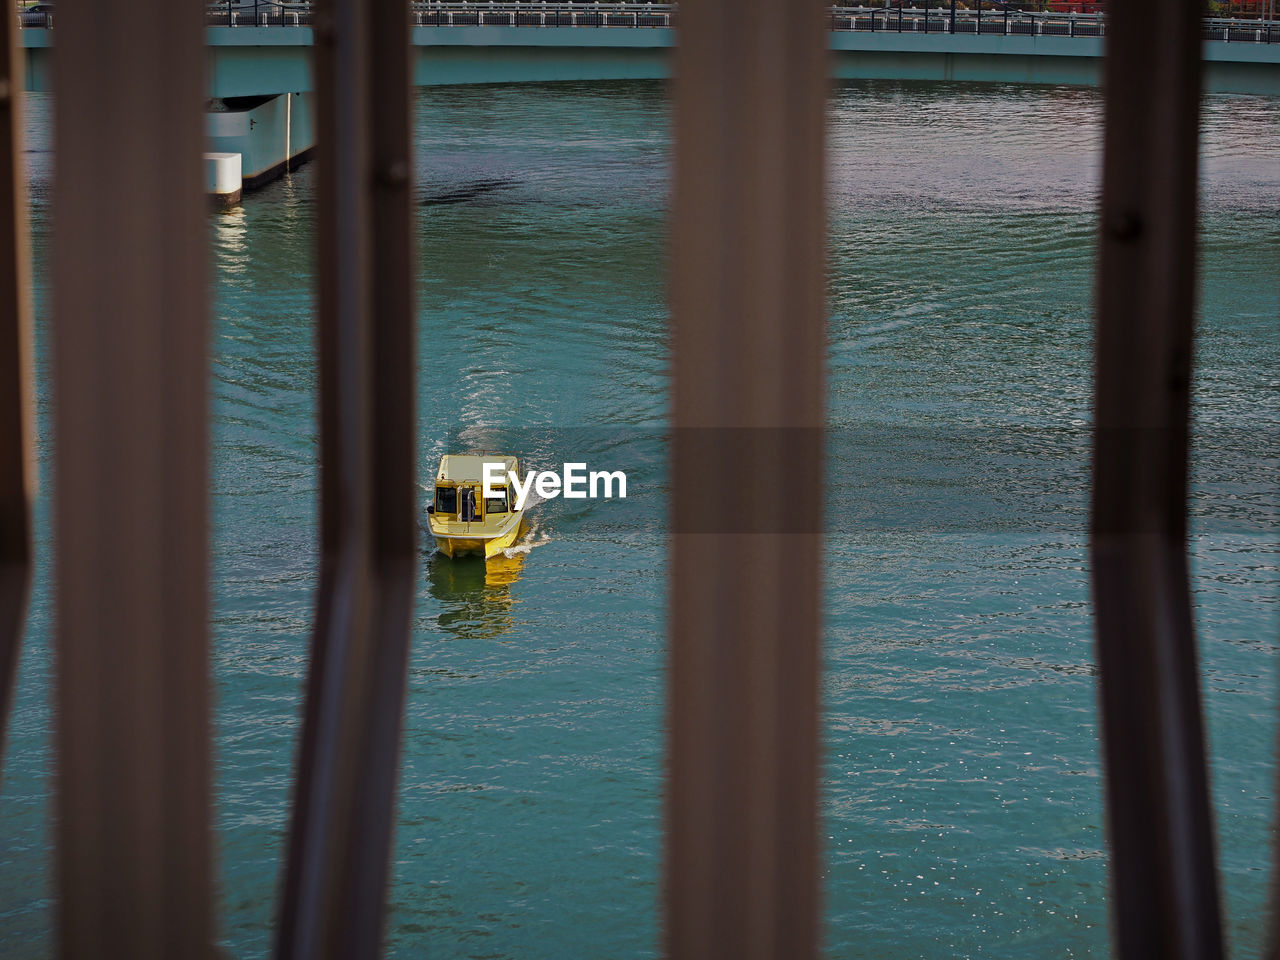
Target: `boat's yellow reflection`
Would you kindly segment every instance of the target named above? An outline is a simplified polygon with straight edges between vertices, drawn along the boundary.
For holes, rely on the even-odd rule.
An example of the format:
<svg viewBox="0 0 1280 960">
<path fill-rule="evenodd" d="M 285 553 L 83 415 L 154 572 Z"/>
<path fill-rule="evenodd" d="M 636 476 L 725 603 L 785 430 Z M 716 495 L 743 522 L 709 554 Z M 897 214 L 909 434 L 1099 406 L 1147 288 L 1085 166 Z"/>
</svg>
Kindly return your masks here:
<svg viewBox="0 0 1280 960">
<path fill-rule="evenodd" d="M 427 564 L 428 589 L 432 597 L 439 601 L 443 609 L 437 619 L 438 627 L 459 639 L 495 639 L 508 632 L 514 624 L 513 609 L 517 602 L 510 589 L 519 580 L 526 555 L 522 551 L 509 556 L 502 554 L 486 560 L 478 557 L 448 558 L 437 552 L 432 554 Z"/>
</svg>

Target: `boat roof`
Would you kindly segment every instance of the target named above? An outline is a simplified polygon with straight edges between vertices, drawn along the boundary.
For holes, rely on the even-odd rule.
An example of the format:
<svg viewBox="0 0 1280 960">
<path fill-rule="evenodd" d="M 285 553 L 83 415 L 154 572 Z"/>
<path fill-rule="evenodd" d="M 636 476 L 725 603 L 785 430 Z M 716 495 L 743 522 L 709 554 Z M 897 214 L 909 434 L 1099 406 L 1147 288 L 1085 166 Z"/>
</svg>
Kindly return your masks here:
<svg viewBox="0 0 1280 960">
<path fill-rule="evenodd" d="M 484 475 L 483 471 L 485 463 L 502 463 L 504 472 L 516 469 L 518 459 L 515 455 L 493 454 L 447 454 L 442 457 L 435 479 L 459 482 L 466 481 L 482 482 Z"/>
</svg>

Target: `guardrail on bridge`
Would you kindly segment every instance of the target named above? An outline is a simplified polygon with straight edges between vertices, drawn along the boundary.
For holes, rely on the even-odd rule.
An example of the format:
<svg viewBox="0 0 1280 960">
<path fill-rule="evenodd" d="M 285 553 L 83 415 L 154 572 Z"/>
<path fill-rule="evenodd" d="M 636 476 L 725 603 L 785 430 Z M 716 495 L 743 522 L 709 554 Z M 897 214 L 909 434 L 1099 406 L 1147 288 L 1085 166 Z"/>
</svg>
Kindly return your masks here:
<svg viewBox="0 0 1280 960">
<path fill-rule="evenodd" d="M 1044 13 L 1025 10 L 1010 2 L 995 9 L 953 9 L 947 0 L 888 6 L 831 6 L 829 12 L 829 29 L 838 32 L 877 32 L 1025 36 L 1106 37 L 1107 17 L 1099 13 Z M 464 26 L 623 28 L 672 28 L 678 20 L 678 4 L 538 2 L 512 3 L 424 2 L 410 4 L 410 23 L 415 26 L 451 27 Z M 219 1 L 206 6 L 206 26 L 304 27 L 313 24 L 312 4 L 262 0 Z M 1216 18 L 1204 19 L 1204 40 L 1233 42 L 1280 43 L 1280 21 Z M 51 11 L 19 12 L 19 24 L 25 28 L 53 28 L 54 17 Z"/>
</svg>

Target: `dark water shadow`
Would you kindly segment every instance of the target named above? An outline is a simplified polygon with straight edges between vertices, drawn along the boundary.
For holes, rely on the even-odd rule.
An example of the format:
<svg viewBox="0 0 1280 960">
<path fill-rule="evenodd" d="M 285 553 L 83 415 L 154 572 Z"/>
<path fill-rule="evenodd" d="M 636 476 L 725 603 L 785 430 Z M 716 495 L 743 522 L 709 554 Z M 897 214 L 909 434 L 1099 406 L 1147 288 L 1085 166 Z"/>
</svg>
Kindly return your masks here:
<svg viewBox="0 0 1280 960">
<path fill-rule="evenodd" d="M 481 198 L 502 190 L 512 188 L 518 184 L 514 178 L 503 178 L 480 179 L 460 184 L 428 194 L 422 200 L 422 206 L 439 206 L 464 203 Z"/>
</svg>

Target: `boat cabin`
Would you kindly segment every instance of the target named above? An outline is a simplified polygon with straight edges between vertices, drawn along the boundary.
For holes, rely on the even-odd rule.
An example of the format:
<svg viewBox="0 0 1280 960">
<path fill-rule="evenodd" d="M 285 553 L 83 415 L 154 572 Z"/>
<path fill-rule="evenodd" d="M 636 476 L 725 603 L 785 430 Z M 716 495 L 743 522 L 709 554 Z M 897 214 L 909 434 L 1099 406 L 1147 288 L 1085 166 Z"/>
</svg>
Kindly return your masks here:
<svg viewBox="0 0 1280 960">
<path fill-rule="evenodd" d="M 483 495 L 483 473 L 485 463 L 501 463 L 504 476 L 509 471 L 515 471 L 519 476 L 519 463 L 516 457 L 486 457 L 482 455 L 445 455 L 436 478 L 434 496 L 429 511 L 439 520 L 461 522 L 484 522 L 488 516 L 497 521 L 505 519 L 514 509 L 515 498 L 509 482 L 494 487 L 499 496 L 486 498 Z"/>
</svg>

